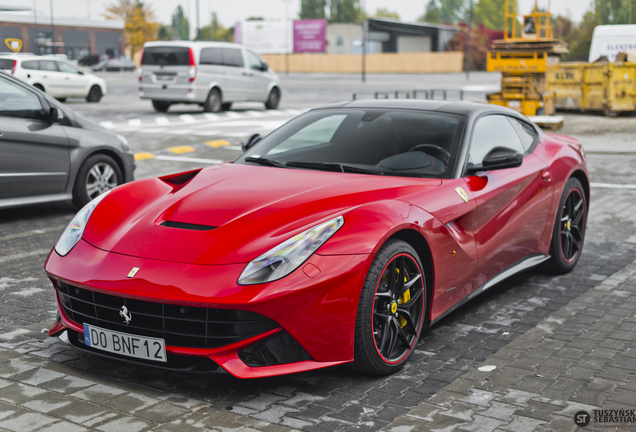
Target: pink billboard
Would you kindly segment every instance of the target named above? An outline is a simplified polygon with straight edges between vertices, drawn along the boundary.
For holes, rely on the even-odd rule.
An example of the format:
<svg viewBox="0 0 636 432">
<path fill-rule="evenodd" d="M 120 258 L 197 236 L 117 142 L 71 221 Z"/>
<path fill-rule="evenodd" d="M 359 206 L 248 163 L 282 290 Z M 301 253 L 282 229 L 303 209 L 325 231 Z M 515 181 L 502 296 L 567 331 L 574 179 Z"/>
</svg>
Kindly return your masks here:
<svg viewBox="0 0 636 432">
<path fill-rule="evenodd" d="M 327 19 L 312 19 L 310 20 L 299 20 L 293 22 L 293 52 L 326 52 L 326 37 Z"/>
</svg>

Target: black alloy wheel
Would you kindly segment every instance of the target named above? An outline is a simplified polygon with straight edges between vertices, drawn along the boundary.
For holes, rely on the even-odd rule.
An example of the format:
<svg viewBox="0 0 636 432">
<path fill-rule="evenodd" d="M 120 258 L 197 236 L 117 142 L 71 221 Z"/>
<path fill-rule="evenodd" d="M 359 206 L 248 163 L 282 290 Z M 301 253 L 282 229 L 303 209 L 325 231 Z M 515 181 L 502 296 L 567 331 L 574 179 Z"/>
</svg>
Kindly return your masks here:
<svg viewBox="0 0 636 432">
<path fill-rule="evenodd" d="M 400 240 L 393 239 L 388 241 L 379 251 L 370 269 L 362 291 L 357 317 L 353 368 L 366 373 L 380 375 L 388 374 L 399 370 L 407 360 L 419 338 L 424 320 L 425 298 L 425 278 L 418 255 L 410 245 Z"/>
<path fill-rule="evenodd" d="M 559 205 L 554 226 L 550 251 L 551 258 L 548 262 L 549 267 L 554 273 L 561 274 L 571 271 L 576 265 L 580 256 L 584 242 L 586 222 L 587 203 L 583 187 L 578 179 L 574 178 L 570 178 L 566 184 Z"/>
</svg>

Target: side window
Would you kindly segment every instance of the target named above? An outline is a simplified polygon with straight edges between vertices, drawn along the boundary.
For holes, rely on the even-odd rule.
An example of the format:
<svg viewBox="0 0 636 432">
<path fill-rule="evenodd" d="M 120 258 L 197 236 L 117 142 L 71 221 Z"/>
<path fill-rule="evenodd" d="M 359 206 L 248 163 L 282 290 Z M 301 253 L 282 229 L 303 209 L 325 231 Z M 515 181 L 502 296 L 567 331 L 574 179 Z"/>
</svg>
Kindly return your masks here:
<svg viewBox="0 0 636 432">
<path fill-rule="evenodd" d="M 224 64 L 228 66 L 240 67 L 244 66 L 243 58 L 241 49 L 223 48 Z"/>
<path fill-rule="evenodd" d="M 43 114 L 43 108 L 37 95 L 22 87 L 4 79 L 0 79 L 0 116 L 15 117 L 33 119 L 41 119 Z"/>
<path fill-rule="evenodd" d="M 222 48 L 203 48 L 201 51 L 200 61 L 199 63 L 203 65 L 224 65 L 223 57 Z"/>
<path fill-rule="evenodd" d="M 38 60 L 33 60 L 29 61 L 23 61 L 21 65 L 23 67 L 22 68 L 30 70 L 38 70 L 39 68 L 38 64 Z"/>
<path fill-rule="evenodd" d="M 39 69 L 43 71 L 53 71 L 57 72 L 59 71 L 57 67 L 57 62 L 52 60 L 40 60 L 39 63 Z"/>
<path fill-rule="evenodd" d="M 246 50 L 249 68 L 257 70 L 262 70 L 262 67 L 263 63 L 257 54 L 256 54 L 249 50 Z"/>
<path fill-rule="evenodd" d="M 79 74 L 78 70 L 72 66 L 66 63 L 57 61 L 56 63 L 59 70 L 60 71 L 66 73 Z"/>
<path fill-rule="evenodd" d="M 517 134 L 506 116 L 498 115 L 488 115 L 478 120 L 473 133 L 469 157 L 469 163 L 476 165 L 481 165 L 484 157 L 495 147 L 506 147 L 517 151 L 522 154 L 526 153 Z"/>
<path fill-rule="evenodd" d="M 266 155 L 273 155 L 279 153 L 283 153 L 291 149 L 295 150 L 301 148 L 310 147 L 330 142 L 338 129 L 347 116 L 342 114 L 325 117 L 308 125 L 291 136 L 269 152 Z"/>
<path fill-rule="evenodd" d="M 517 133 L 526 152 L 530 150 L 530 149 L 534 143 L 537 136 L 538 135 L 534 127 L 533 127 L 527 123 L 511 117 L 508 117 L 508 119 Z"/>
</svg>

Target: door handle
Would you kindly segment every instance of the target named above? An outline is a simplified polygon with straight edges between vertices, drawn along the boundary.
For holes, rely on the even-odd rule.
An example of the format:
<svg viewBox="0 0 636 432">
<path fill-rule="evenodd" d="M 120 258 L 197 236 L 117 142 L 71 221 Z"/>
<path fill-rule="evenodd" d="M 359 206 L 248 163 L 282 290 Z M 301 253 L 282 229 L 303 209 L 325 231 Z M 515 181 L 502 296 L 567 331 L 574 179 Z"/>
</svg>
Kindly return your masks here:
<svg viewBox="0 0 636 432">
<path fill-rule="evenodd" d="M 43 75 L 43 78 L 48 78 L 48 76 L 47 75 Z"/>
<path fill-rule="evenodd" d="M 2 130 L 1 132 L 0 130 L 0 136 L 4 135 L 3 134 Z"/>
<path fill-rule="evenodd" d="M 67 77 L 64 79 L 68 80 L 71 78 Z"/>
<path fill-rule="evenodd" d="M 548 182 L 551 181 L 551 175 L 549 171 L 547 170 L 543 172 L 541 177 L 542 177 L 543 180 Z"/>
<path fill-rule="evenodd" d="M 243 75 L 246 76 L 253 76 L 253 74 L 251 73 L 243 72 Z"/>
</svg>

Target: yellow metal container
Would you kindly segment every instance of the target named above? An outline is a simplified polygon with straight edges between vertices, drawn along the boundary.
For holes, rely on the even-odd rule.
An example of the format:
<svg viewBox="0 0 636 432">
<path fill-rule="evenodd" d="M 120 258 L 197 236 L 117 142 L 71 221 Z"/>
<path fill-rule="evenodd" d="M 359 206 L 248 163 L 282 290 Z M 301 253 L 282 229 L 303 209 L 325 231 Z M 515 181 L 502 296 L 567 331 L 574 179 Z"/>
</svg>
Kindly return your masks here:
<svg viewBox="0 0 636 432">
<path fill-rule="evenodd" d="M 498 52 L 496 53 L 490 53 L 487 57 L 487 71 L 497 72 L 518 73 L 542 73 L 546 72 L 548 63 L 547 56 L 543 53 L 505 52 L 507 53 Z"/>
<path fill-rule="evenodd" d="M 547 76 L 547 89 L 556 92 L 556 109 L 570 109 L 584 111 L 602 111 L 609 116 L 615 115 L 619 112 L 636 110 L 636 63 L 600 63 L 592 64 L 580 62 L 573 62 L 569 63 L 562 63 L 548 67 Z"/>
</svg>

